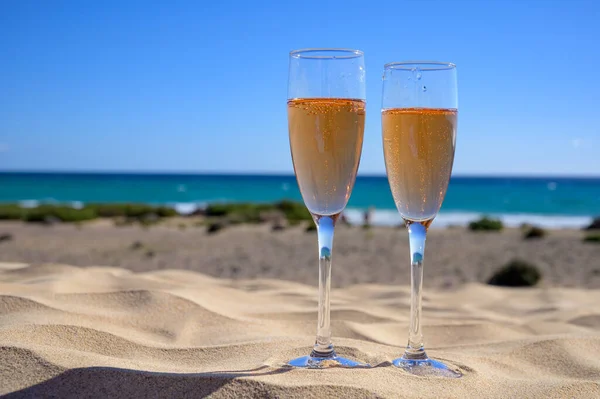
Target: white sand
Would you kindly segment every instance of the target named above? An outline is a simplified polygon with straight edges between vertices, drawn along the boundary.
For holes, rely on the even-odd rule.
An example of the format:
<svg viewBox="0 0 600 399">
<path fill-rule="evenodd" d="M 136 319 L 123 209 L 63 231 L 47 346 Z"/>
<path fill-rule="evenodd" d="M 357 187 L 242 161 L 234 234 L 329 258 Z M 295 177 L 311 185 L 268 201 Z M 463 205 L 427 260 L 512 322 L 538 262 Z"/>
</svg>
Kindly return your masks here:
<svg viewBox="0 0 600 399">
<path fill-rule="evenodd" d="M 281 366 L 288 359 L 309 353 L 314 338 L 316 318 L 316 290 L 310 286 L 278 280 L 223 280 L 179 269 L 136 274 L 123 269 L 100 267 L 79 268 L 65 265 L 30 266 L 0 263 L 0 394 L 13 393 L 7 397 L 139 397 L 199 397 L 209 395 L 217 398 L 274 397 L 505 398 L 600 398 L 600 291 L 564 288 L 510 289 L 468 284 L 450 292 L 425 291 L 425 337 L 430 356 L 444 359 L 461 369 L 465 377 L 456 380 L 416 377 L 390 366 L 390 361 L 402 354 L 407 332 L 409 290 L 406 286 L 358 285 L 333 290 L 333 338 L 339 353 L 378 366 L 367 370 L 292 370 Z"/>
</svg>

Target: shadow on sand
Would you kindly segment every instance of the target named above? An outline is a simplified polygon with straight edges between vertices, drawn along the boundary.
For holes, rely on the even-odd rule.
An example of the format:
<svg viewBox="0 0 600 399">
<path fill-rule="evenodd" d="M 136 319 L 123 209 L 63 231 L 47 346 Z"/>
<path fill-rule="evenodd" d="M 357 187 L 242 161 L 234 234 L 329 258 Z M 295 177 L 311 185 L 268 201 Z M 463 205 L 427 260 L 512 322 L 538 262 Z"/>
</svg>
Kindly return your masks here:
<svg viewBox="0 0 600 399">
<path fill-rule="evenodd" d="M 106 367 L 89 367 L 68 370 L 48 380 L 3 396 L 4 398 L 144 398 L 205 397 L 231 383 L 232 390 L 241 381 L 236 379 L 240 377 L 280 374 L 292 370 L 288 368 L 280 368 L 274 369 L 265 365 L 254 369 L 231 371 L 220 371 L 197 373 L 171 373 L 153 372 Z M 244 387 L 252 397 L 259 397 L 266 393 L 261 383 L 244 380 Z"/>
</svg>

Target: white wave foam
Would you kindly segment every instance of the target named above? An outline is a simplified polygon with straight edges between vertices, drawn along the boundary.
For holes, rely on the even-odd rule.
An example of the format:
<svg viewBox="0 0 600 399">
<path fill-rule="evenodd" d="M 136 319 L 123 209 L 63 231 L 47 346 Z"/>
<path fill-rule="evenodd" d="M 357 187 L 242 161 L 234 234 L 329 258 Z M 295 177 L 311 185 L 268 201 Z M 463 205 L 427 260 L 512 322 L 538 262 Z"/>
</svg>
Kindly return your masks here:
<svg viewBox="0 0 600 399">
<path fill-rule="evenodd" d="M 23 200 L 18 202 L 19 206 L 25 208 L 35 208 L 39 206 L 40 202 L 37 200 Z"/>
<path fill-rule="evenodd" d="M 517 227 L 524 223 L 550 228 L 581 228 L 590 224 L 592 220 L 592 217 L 580 216 L 548 215 L 518 214 L 510 214 L 506 215 L 499 215 L 499 217 L 507 227 Z"/>
<path fill-rule="evenodd" d="M 549 228 L 581 228 L 587 225 L 591 222 L 592 218 L 584 216 L 552 215 L 524 214 L 490 214 L 485 215 L 502 220 L 505 226 L 510 227 L 518 227 L 524 223 L 528 223 L 537 226 Z M 469 222 L 481 218 L 484 214 L 474 212 L 442 212 L 436 218 L 432 224 L 432 228 L 442 228 L 454 225 L 466 226 Z M 396 226 L 403 223 L 402 218 L 396 210 L 374 210 L 371 216 L 371 224 L 381 226 Z M 348 221 L 352 224 L 363 224 L 364 210 L 358 209 L 347 209 L 344 213 Z"/>
<path fill-rule="evenodd" d="M 199 200 L 187 202 L 170 202 L 165 205 L 171 207 L 177 211 L 181 215 L 188 215 L 200 209 L 205 209 L 209 204 L 213 204 L 230 203 L 235 201 L 224 198 L 215 198 L 217 199 L 203 200 Z"/>
<path fill-rule="evenodd" d="M 175 203 L 173 204 L 169 204 L 178 214 L 183 215 L 188 215 L 194 212 L 199 209 L 204 209 L 202 208 L 206 207 L 206 203 Z"/>
</svg>

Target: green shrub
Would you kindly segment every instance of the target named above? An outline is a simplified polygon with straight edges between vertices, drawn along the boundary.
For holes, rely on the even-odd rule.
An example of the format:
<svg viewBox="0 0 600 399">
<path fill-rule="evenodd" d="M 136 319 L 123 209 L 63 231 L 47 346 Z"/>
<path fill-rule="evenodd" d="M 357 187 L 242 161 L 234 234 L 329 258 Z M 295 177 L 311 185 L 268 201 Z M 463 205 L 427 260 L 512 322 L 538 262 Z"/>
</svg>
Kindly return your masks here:
<svg viewBox="0 0 600 399">
<path fill-rule="evenodd" d="M 2 204 L 0 207 L 0 220 L 18 220 L 22 219 L 23 215 L 24 208 L 22 208 L 18 205 L 14 204 Z"/>
<path fill-rule="evenodd" d="M 85 208 L 81 209 L 77 209 L 65 206 L 47 205 L 42 205 L 35 208 L 24 209 L 23 216 L 23 220 L 27 222 L 48 222 L 52 220 L 57 220 L 63 222 L 75 222 L 96 219 L 97 215 L 94 210 Z"/>
<path fill-rule="evenodd" d="M 178 215 L 175 209 L 164 206 L 158 206 L 158 207 L 142 204 L 114 203 L 116 204 L 90 204 L 86 205 L 85 209 L 92 209 L 100 217 L 105 217 L 110 218 L 117 217 L 140 218 L 150 214 L 154 214 L 160 217 L 170 217 Z"/>
<path fill-rule="evenodd" d="M 533 226 L 528 229 L 524 231 L 523 236 L 524 239 L 536 239 L 545 237 L 547 234 L 546 230 L 542 229 L 543 228 Z"/>
<path fill-rule="evenodd" d="M 305 230 L 307 232 L 315 232 L 317 231 L 317 227 L 315 223 L 313 222 L 308 224 Z"/>
<path fill-rule="evenodd" d="M 304 204 L 297 202 L 286 200 L 282 200 L 274 205 L 276 209 L 282 211 L 286 217 L 287 221 L 311 221 L 313 220 L 312 216 Z"/>
<path fill-rule="evenodd" d="M 500 231 L 504 228 L 503 224 L 500 220 L 488 218 L 489 217 L 484 217 L 476 221 L 469 223 L 469 229 L 472 231 Z"/>
<path fill-rule="evenodd" d="M 273 204 L 242 203 L 212 204 L 205 209 L 205 215 L 209 217 L 224 217 L 232 223 L 259 223 L 264 221 L 260 214 L 270 211 L 281 211 L 289 222 L 296 222 L 308 220 L 312 220 L 312 216 L 303 204 L 287 200 L 283 200 Z"/>
<path fill-rule="evenodd" d="M 26 208 L 13 204 L 0 205 L 0 220 L 16 220 L 20 219 L 27 222 L 39 222 L 50 223 L 51 221 L 72 222 L 79 222 L 94 219 L 98 217 L 115 218 L 119 218 L 119 223 L 138 221 L 144 224 L 150 224 L 155 222 L 162 217 L 169 217 L 177 215 L 177 212 L 172 208 L 161 206 L 157 207 L 143 204 L 89 204 L 80 209 L 62 205 L 50 205 L 52 204 L 41 205 L 35 208 Z"/>
<path fill-rule="evenodd" d="M 156 211 L 154 207 L 148 205 L 138 204 L 128 204 L 125 208 L 126 216 L 130 218 L 142 218 L 148 215 L 152 214 L 156 214 Z"/>
<path fill-rule="evenodd" d="M 127 204 L 89 204 L 85 206 L 85 209 L 89 209 L 93 211 L 100 217 L 110 218 L 117 217 L 123 217 L 127 216 L 125 211 Z"/>
<path fill-rule="evenodd" d="M 247 203 L 234 203 L 230 204 L 212 204 L 207 207 L 205 211 L 206 216 L 211 217 L 225 217 L 232 223 L 257 223 L 261 222 L 260 213 L 265 210 L 268 210 L 274 208 L 270 205 Z"/>
<path fill-rule="evenodd" d="M 8 204 L 0 205 L 0 220 L 23 220 L 31 222 L 41 222 L 54 219 L 66 222 L 73 222 L 93 219 L 97 217 L 106 218 L 115 218 L 117 225 L 124 225 L 136 222 L 147 225 L 157 222 L 159 218 L 173 217 L 178 215 L 175 209 L 164 206 L 155 206 L 143 204 L 117 203 L 89 203 L 82 210 L 60 205 L 42 205 L 36 208 L 23 208 L 15 204 Z M 272 211 L 276 214 L 284 214 L 290 225 L 305 221 L 312 221 L 312 216 L 302 203 L 285 200 L 272 204 L 243 203 L 221 204 L 210 204 L 204 212 L 207 217 L 217 217 L 223 219 L 228 223 L 258 223 L 270 220 L 267 214 Z"/>
<path fill-rule="evenodd" d="M 591 224 L 584 228 L 586 230 L 596 230 L 600 229 L 600 217 L 595 217 L 591 223 Z"/>
<path fill-rule="evenodd" d="M 207 234 L 214 234 L 226 227 L 226 223 L 223 221 L 212 221 L 207 224 L 206 229 Z"/>
<path fill-rule="evenodd" d="M 220 217 L 225 216 L 232 212 L 233 206 L 230 204 L 211 204 L 206 207 L 205 211 L 205 215 L 207 216 Z"/>
<path fill-rule="evenodd" d="M 541 273 L 536 266 L 526 261 L 518 259 L 514 259 L 495 272 L 493 276 L 488 280 L 488 284 L 497 286 L 518 287 L 535 286 L 541 278 Z"/>
<path fill-rule="evenodd" d="M 584 237 L 583 241 L 589 243 L 596 243 L 600 244 L 600 234 L 591 234 Z"/>
<path fill-rule="evenodd" d="M 178 215 L 177 211 L 173 208 L 168 207 L 164 206 L 160 206 L 155 209 L 156 214 L 161 218 L 172 217 L 178 216 Z"/>
</svg>

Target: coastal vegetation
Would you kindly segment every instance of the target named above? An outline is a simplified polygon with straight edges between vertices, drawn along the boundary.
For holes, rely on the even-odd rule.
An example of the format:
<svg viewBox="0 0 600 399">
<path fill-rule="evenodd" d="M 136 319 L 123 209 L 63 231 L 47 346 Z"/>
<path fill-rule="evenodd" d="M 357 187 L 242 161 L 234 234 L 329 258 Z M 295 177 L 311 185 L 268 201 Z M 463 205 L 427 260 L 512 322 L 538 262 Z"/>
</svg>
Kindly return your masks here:
<svg viewBox="0 0 600 399">
<path fill-rule="evenodd" d="M 471 231 L 501 231 L 504 227 L 502 222 L 497 219 L 487 218 L 489 217 L 485 216 L 478 220 L 470 222 L 468 226 Z"/>
<path fill-rule="evenodd" d="M 546 230 L 536 226 L 531 226 L 526 229 L 523 233 L 523 238 L 527 240 L 532 239 L 539 239 L 545 237 L 547 234 Z"/>
<path fill-rule="evenodd" d="M 600 215 L 599 217 L 595 217 L 591 223 L 586 228 L 585 226 L 585 230 L 600 230 Z"/>
<path fill-rule="evenodd" d="M 272 204 L 266 203 L 240 203 L 212 204 L 207 207 L 204 213 L 208 217 L 225 217 L 231 223 L 258 223 L 267 221 L 281 216 L 293 224 L 303 221 L 312 221 L 312 217 L 306 208 L 302 203 L 287 200 L 283 200 Z"/>
<path fill-rule="evenodd" d="M 595 233 L 597 234 L 590 234 L 584 237 L 583 241 L 589 243 L 593 243 L 600 244 L 600 233 Z"/>
<path fill-rule="evenodd" d="M 495 272 L 488 281 L 489 286 L 490 285 L 512 287 L 528 287 L 535 286 L 541 279 L 542 275 L 538 267 L 531 263 L 521 259 L 513 259 Z"/>
<path fill-rule="evenodd" d="M 113 204 L 101 204 L 91 203 L 79 208 L 64 205 L 46 204 L 35 207 L 24 207 L 17 204 L 0 204 L 0 220 L 20 220 L 25 222 L 46 223 L 74 223 L 103 218 L 115 219 L 118 225 L 126 225 L 136 222 L 145 225 L 150 225 L 162 219 L 179 216 L 175 209 L 165 206 L 156 206 L 145 204 L 117 203 Z M 223 204 L 212 204 L 194 214 L 206 217 L 210 221 L 218 220 L 223 224 L 250 223 L 258 223 L 272 221 L 278 219 L 285 219 L 291 224 L 297 224 L 303 221 L 313 221 L 311 216 L 302 203 L 285 200 L 270 204 L 237 203 Z"/>
<path fill-rule="evenodd" d="M 46 204 L 35 207 L 23 207 L 16 204 L 0 204 L 0 220 L 21 220 L 27 222 L 47 223 L 58 222 L 72 223 L 93 220 L 99 218 L 123 218 L 141 221 L 153 218 L 159 218 L 176 216 L 177 212 L 174 209 L 163 206 L 155 206 L 139 204 L 89 204 L 80 208 L 76 208 L 64 205 L 60 205 Z"/>
</svg>

